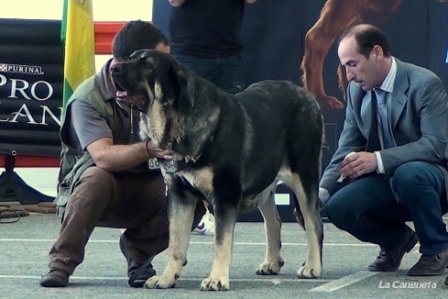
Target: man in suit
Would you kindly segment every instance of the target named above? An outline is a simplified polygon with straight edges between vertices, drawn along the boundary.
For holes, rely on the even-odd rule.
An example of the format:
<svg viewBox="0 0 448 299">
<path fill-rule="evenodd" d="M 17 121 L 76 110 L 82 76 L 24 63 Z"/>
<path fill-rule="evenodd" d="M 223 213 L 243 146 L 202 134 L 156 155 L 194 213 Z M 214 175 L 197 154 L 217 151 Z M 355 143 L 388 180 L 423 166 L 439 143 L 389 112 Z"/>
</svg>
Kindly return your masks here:
<svg viewBox="0 0 448 299">
<path fill-rule="evenodd" d="M 448 264 L 448 233 L 442 217 L 448 210 L 447 192 L 448 174 L 447 164 L 448 118 L 448 103 L 446 91 L 440 79 L 429 70 L 398 60 L 391 55 L 386 36 L 376 27 L 365 23 L 348 29 L 339 40 L 338 54 L 342 66 L 345 67 L 348 81 L 346 117 L 337 149 L 321 178 L 319 194 L 329 218 L 335 226 L 348 232 L 360 240 L 378 244 L 381 250 L 376 260 L 367 267 L 371 271 L 394 271 L 399 268 L 403 255 L 411 250 L 419 240 L 421 258 L 407 273 L 411 276 L 443 275 Z M 406 221 L 412 221 L 416 232 L 406 225 Z"/>
</svg>

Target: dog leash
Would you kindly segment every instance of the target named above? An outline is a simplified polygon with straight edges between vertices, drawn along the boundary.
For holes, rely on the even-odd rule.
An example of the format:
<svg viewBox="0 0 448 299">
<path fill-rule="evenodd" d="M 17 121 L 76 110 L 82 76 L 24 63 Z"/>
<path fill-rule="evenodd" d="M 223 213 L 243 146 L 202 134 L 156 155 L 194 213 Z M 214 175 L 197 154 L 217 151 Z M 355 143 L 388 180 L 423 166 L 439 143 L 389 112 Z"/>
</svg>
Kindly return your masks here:
<svg viewBox="0 0 448 299">
<path fill-rule="evenodd" d="M 7 205 L 0 204 L 0 224 L 13 223 L 17 222 L 21 219 L 20 210 L 14 209 L 11 206 Z M 7 217 L 9 218 L 3 218 L 2 219 L 1 214 L 5 212 L 12 212 L 13 214 L 14 215 Z M 12 220 L 6 220 L 4 219 L 9 219 L 12 218 Z"/>
</svg>

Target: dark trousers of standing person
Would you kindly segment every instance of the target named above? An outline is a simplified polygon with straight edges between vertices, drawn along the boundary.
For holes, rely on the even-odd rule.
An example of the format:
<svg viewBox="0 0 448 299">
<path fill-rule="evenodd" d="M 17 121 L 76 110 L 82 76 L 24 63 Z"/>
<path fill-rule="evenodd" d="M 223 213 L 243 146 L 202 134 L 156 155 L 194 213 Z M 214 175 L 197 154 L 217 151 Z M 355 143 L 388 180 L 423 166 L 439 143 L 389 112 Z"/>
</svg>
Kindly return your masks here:
<svg viewBox="0 0 448 299">
<path fill-rule="evenodd" d="M 398 167 L 390 181 L 379 175 L 373 175 L 354 180 L 335 193 L 330 199 L 325 209 L 329 220 L 337 227 L 348 232 L 360 240 L 377 244 L 384 248 L 395 248 L 403 242 L 410 229 L 405 222 L 412 220 L 420 243 L 420 252 L 424 255 L 434 255 L 448 248 L 448 234 L 442 215 L 448 212 L 448 204 L 446 194 L 444 174 L 438 166 L 424 162 L 409 162 Z"/>
<path fill-rule="evenodd" d="M 213 58 L 201 58 L 180 54 L 173 54 L 173 56 L 177 61 L 191 69 L 194 73 L 203 78 L 208 80 L 213 83 L 219 88 L 227 92 L 234 94 L 241 91 L 245 88 L 242 72 L 242 60 L 241 55 L 235 55 L 227 57 Z"/>
</svg>

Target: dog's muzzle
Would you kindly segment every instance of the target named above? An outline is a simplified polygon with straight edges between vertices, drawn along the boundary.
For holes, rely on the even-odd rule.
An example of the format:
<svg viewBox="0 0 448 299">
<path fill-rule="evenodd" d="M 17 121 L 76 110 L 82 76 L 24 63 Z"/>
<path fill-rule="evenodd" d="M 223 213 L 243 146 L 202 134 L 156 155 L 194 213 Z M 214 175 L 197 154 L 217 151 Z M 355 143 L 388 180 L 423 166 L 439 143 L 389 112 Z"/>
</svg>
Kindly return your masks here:
<svg viewBox="0 0 448 299">
<path fill-rule="evenodd" d="M 148 98 L 143 95 L 137 95 L 127 96 L 129 95 L 123 96 L 122 92 L 117 91 L 116 98 L 117 102 L 122 106 L 130 106 L 135 109 L 140 110 L 138 111 L 143 112 L 145 111 L 147 107 L 149 102 Z"/>
<path fill-rule="evenodd" d="M 116 99 L 120 106 L 130 106 L 142 112 L 148 105 L 149 101 L 148 97 L 144 94 L 132 94 L 127 90 L 123 87 L 123 83 L 121 83 L 124 74 L 121 66 L 118 64 L 111 68 L 113 83 L 115 87 L 116 91 Z"/>
</svg>

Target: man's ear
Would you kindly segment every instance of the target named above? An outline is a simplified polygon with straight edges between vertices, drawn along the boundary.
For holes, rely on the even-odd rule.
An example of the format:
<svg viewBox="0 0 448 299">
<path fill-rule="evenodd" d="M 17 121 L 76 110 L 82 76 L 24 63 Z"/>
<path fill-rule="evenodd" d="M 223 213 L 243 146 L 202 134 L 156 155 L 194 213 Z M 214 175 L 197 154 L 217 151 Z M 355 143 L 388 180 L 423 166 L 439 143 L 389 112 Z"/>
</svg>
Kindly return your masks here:
<svg viewBox="0 0 448 299">
<path fill-rule="evenodd" d="M 378 45 L 375 45 L 372 50 L 373 54 L 375 57 L 375 59 L 382 58 L 384 55 L 384 51 L 382 47 Z"/>
</svg>

